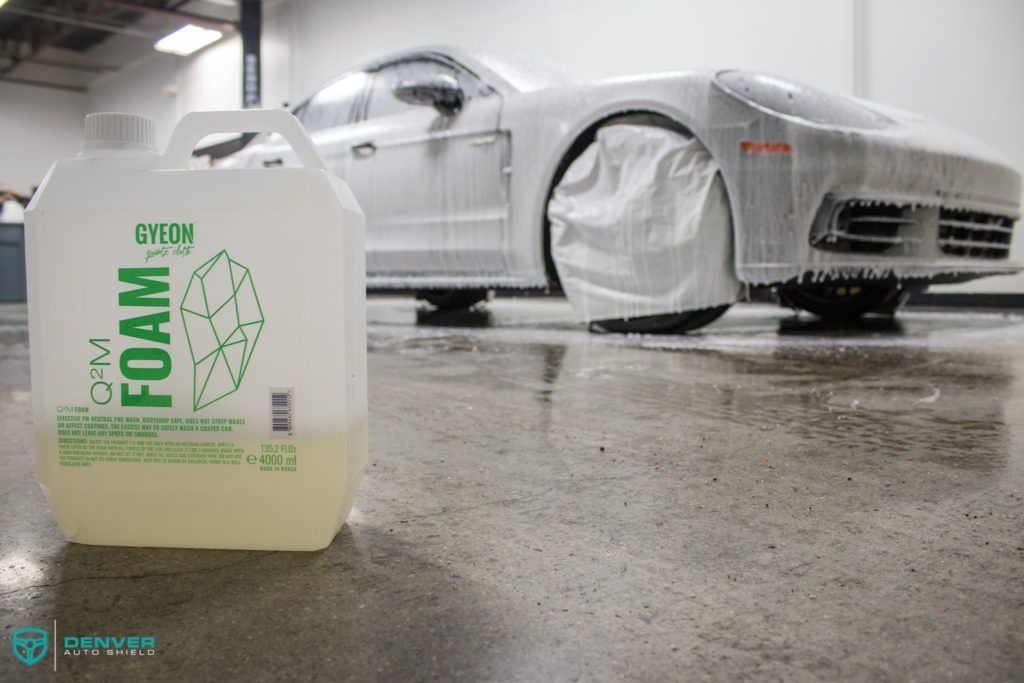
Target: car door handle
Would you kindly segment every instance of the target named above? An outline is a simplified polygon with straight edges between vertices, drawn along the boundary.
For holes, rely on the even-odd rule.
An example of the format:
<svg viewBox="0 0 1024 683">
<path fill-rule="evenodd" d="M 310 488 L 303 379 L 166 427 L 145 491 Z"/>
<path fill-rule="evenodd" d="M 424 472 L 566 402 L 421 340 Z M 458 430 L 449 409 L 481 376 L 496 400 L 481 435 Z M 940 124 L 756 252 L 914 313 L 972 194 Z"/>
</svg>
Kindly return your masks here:
<svg viewBox="0 0 1024 683">
<path fill-rule="evenodd" d="M 268 168 L 273 167 L 278 167 L 283 165 L 283 158 L 273 158 L 271 159 L 264 159 L 262 162 L 264 167 Z"/>
<path fill-rule="evenodd" d="M 351 148 L 356 157 L 365 158 L 372 156 L 376 150 L 376 145 L 372 142 L 366 142 L 355 145 Z"/>
<path fill-rule="evenodd" d="M 490 145 L 494 144 L 497 140 L 499 136 L 491 134 L 475 138 L 470 140 L 470 146 L 483 146 Z"/>
</svg>

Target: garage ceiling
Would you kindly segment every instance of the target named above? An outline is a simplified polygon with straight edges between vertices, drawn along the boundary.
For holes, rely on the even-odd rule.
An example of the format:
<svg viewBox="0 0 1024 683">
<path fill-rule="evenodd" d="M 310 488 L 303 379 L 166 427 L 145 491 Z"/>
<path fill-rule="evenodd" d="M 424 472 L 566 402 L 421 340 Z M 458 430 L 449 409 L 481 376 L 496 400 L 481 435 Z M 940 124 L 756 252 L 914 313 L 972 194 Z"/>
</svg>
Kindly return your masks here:
<svg viewBox="0 0 1024 683">
<path fill-rule="evenodd" d="M 41 87 L 83 91 L 99 80 L 157 54 L 152 47 L 155 41 L 189 23 L 229 32 L 237 29 L 238 6 L 236 0 L 10 0 L 0 7 L 0 80 Z"/>
</svg>

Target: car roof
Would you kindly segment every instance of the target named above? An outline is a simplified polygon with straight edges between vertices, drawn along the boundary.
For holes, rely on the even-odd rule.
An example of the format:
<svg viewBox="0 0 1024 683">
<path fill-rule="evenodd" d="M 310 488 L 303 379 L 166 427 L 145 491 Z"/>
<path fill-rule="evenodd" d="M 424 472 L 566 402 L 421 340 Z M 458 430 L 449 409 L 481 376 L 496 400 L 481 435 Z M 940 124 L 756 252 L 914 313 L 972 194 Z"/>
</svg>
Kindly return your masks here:
<svg viewBox="0 0 1024 683">
<path fill-rule="evenodd" d="M 510 51 L 488 48 L 462 47 L 438 45 L 424 47 L 393 53 L 362 66 L 361 70 L 371 71 L 395 62 L 418 57 L 438 57 L 459 63 L 479 77 L 487 84 L 500 91 L 526 92 L 578 82 L 577 78 L 559 67 L 547 64 L 540 60 Z"/>
</svg>

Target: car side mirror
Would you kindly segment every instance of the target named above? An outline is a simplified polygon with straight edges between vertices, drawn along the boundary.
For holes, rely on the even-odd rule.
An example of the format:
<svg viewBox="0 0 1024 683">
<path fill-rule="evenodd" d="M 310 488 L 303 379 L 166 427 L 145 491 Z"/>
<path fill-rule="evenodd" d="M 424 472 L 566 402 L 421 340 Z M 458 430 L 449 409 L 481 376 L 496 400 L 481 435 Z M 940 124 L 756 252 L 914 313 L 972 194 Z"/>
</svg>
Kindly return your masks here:
<svg viewBox="0 0 1024 683">
<path fill-rule="evenodd" d="M 432 77 L 400 82 L 392 92 L 397 99 L 408 104 L 432 106 L 445 115 L 452 115 L 458 113 L 462 107 L 465 99 L 464 94 L 456 79 L 448 75 L 440 74 Z"/>
</svg>

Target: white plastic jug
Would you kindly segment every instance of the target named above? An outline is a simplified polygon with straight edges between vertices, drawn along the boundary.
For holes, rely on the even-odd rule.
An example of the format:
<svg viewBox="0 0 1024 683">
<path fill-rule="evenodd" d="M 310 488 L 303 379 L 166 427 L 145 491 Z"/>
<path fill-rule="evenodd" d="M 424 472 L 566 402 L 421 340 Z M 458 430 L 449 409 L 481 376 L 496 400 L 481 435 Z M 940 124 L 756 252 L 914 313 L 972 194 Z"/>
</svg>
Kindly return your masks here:
<svg viewBox="0 0 1024 683">
<path fill-rule="evenodd" d="M 155 152 L 153 120 L 127 114 L 93 114 L 86 117 L 86 141 L 79 157 L 55 162 L 25 214 L 31 359 L 38 477 L 61 530 L 70 541 L 92 544 L 245 549 L 315 550 L 329 544 L 349 514 L 367 457 L 364 217 L 346 184 L 329 172 L 295 117 L 279 109 L 192 113 L 180 119 L 163 156 Z M 188 170 L 192 149 L 211 133 L 273 131 L 289 141 L 303 168 Z"/>
</svg>

